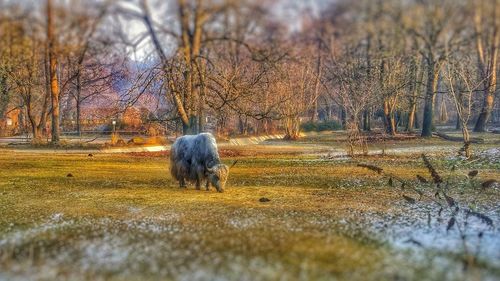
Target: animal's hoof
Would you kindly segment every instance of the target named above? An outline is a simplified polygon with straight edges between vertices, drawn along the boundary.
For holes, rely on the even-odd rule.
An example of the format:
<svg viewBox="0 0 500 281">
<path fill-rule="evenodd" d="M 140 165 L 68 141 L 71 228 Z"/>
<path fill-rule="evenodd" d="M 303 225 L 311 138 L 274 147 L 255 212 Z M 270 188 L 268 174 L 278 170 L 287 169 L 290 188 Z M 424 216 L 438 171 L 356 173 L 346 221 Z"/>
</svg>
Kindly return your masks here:
<svg viewBox="0 0 500 281">
<path fill-rule="evenodd" d="M 259 202 L 268 202 L 271 200 L 265 197 L 263 197 L 259 199 Z"/>
<path fill-rule="evenodd" d="M 223 189 L 219 189 L 217 190 L 219 193 L 223 193 L 225 191 Z"/>
</svg>

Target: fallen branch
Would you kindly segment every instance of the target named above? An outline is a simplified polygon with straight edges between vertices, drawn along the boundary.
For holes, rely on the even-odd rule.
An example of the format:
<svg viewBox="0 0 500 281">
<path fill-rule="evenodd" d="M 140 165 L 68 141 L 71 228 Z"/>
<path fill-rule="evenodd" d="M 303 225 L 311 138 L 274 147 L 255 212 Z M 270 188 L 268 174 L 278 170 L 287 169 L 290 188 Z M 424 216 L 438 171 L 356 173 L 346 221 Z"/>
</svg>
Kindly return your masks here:
<svg viewBox="0 0 500 281">
<path fill-rule="evenodd" d="M 443 133 L 435 132 L 434 131 L 433 135 L 441 138 L 445 140 L 457 142 L 463 142 L 463 138 L 461 137 L 456 137 L 447 135 Z M 470 143 L 483 143 L 484 141 L 484 139 L 480 138 L 471 138 L 470 141 Z"/>
<path fill-rule="evenodd" d="M 90 143 L 96 140 L 98 137 L 96 137 L 90 140 L 82 142 L 84 143 Z"/>
</svg>

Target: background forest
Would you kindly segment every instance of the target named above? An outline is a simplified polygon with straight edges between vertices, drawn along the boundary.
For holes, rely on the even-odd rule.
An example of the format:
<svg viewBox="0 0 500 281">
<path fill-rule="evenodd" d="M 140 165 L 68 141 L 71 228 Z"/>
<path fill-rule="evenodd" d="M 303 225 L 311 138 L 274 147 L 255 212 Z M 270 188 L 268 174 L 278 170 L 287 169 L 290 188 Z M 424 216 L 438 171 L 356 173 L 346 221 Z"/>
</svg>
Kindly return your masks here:
<svg viewBox="0 0 500 281">
<path fill-rule="evenodd" d="M 300 1 L 237 1 L 233 0 L 207 1 L 5 1 L 1 2 L 0 23 L 0 132 L 4 135 L 28 133 L 36 143 L 49 136 L 56 143 L 61 133 L 109 129 L 113 120 L 129 115 L 138 122 L 119 122 L 118 126 L 145 130 L 153 125 L 155 132 L 188 134 L 207 130 L 226 135 L 284 132 L 287 139 L 298 139 L 301 129 L 314 130 L 320 128 L 368 131 L 379 126 L 388 134 L 418 129 L 422 136 L 431 136 L 436 124 L 448 124 L 460 129 L 469 126 L 476 132 L 484 132 L 491 122 L 499 122 L 497 87 L 499 29 L 499 3 L 495 0 L 351 1 L 335 0 L 304 3 Z"/>
</svg>

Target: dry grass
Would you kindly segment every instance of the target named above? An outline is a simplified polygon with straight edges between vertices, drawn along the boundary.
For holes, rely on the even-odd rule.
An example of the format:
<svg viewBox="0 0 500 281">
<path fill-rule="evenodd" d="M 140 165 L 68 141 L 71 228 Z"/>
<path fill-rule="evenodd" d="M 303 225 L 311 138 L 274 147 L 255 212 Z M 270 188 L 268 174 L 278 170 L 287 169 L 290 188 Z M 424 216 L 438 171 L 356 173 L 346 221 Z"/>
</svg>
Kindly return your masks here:
<svg viewBox="0 0 500 281">
<path fill-rule="evenodd" d="M 128 280 L 147 279 L 154 280 L 177 279 L 194 280 L 220 279 L 266 280 L 359 279 L 370 280 L 389 279 L 450 278 L 445 267 L 422 271 L 426 264 L 414 264 L 395 254 L 393 249 L 365 228 L 367 214 L 401 216 L 405 210 L 394 208 L 395 202 L 402 202 L 398 192 L 386 187 L 376 175 L 358 166 L 355 161 L 326 160 L 310 153 L 310 148 L 301 149 L 299 144 L 273 154 L 276 146 L 267 147 L 226 148 L 222 153 L 228 164 L 238 158 L 238 164 L 232 169 L 227 191 L 223 193 L 179 189 L 168 174 L 168 159 L 161 154 L 96 155 L 89 157 L 85 154 L 55 154 L 1 153 L 0 161 L 0 180 L 0 279 L 105 279 Z M 364 160 L 374 161 L 404 178 L 413 179 L 416 173 L 425 174 L 425 166 L 410 158 L 399 157 L 372 157 Z M 483 169 L 487 175 L 498 176 L 498 171 Z M 261 197 L 270 198 L 269 202 L 258 202 Z M 438 162 L 438 168 L 449 164 Z M 486 203 L 491 196 L 483 194 Z M 66 177 L 69 172 L 75 177 Z"/>
</svg>

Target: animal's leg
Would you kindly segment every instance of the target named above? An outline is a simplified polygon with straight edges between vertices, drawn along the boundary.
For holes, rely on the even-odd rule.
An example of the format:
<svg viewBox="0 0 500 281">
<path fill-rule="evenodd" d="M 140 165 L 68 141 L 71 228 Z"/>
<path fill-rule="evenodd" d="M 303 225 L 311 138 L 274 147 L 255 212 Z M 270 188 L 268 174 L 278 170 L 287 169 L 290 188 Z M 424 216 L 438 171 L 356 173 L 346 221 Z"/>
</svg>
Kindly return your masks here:
<svg viewBox="0 0 500 281">
<path fill-rule="evenodd" d="M 206 191 L 209 191 L 210 189 L 210 183 L 208 179 L 206 181 Z"/>
<path fill-rule="evenodd" d="M 204 178 L 204 171 L 202 169 L 198 169 L 197 172 L 196 187 L 197 191 L 198 189 L 199 191 Z"/>
<path fill-rule="evenodd" d="M 184 178 L 182 178 L 179 180 L 180 188 L 186 188 L 186 183 Z"/>
</svg>

